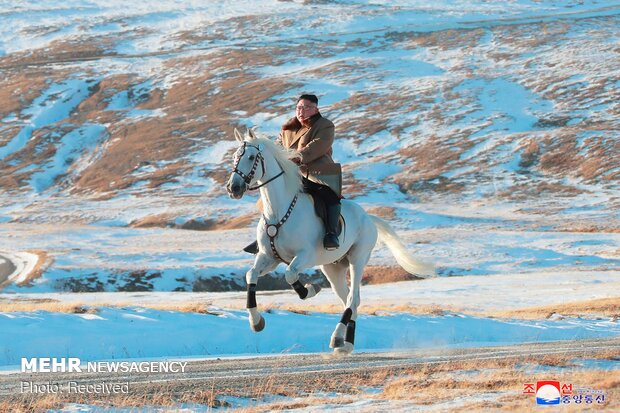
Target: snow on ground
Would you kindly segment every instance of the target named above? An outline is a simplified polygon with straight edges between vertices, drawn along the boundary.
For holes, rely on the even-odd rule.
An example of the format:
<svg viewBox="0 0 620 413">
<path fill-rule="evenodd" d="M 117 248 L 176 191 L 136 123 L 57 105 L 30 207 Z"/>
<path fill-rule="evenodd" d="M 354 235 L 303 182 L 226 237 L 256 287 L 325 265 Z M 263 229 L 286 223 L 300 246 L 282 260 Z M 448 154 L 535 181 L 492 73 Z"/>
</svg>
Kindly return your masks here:
<svg viewBox="0 0 620 413">
<path fill-rule="evenodd" d="M 567 272 L 551 272 L 513 273 L 476 276 L 442 277 L 413 281 L 404 281 L 396 283 L 362 286 L 360 312 L 372 312 L 376 310 L 391 311 L 408 308 L 413 310 L 430 306 L 461 311 L 471 314 L 492 314 L 493 312 L 515 310 L 554 305 L 571 302 L 617 297 L 620 286 L 620 272 L 612 271 L 593 273 L 571 271 Z M 246 297 L 245 292 L 148 292 L 32 293 L 20 291 L 1 295 L 2 302 L 15 302 L 33 300 L 52 300 L 69 305 L 156 306 L 179 307 L 192 304 L 212 305 L 220 308 L 233 309 L 245 309 Z M 261 291 L 259 281 L 258 303 L 260 308 L 285 308 L 296 307 L 314 311 L 329 307 L 339 308 L 340 302 L 328 288 L 309 301 L 300 301 L 293 290 L 275 291 Z"/>
<path fill-rule="evenodd" d="M 615 20 L 594 23 L 598 17 L 617 16 L 617 1 L 457 1 L 339 2 L 263 1 L 211 2 L 162 0 L 148 5 L 118 1 L 6 2 L 0 5 L 0 56 L 31 52 L 61 42 L 89 42 L 91 38 L 111 39 L 95 61 L 74 61 L 61 66 L 70 72 L 63 80 L 48 82 L 31 104 L 1 119 L 12 135 L 3 137 L 0 160 L 9 159 L 28 144 L 38 130 L 49 128 L 56 155 L 17 172 L 34 172 L 27 190 L 0 199 L 0 254 L 16 264 L 0 297 L 4 300 L 52 300 L 97 308 L 83 314 L 36 312 L 0 313 L 0 366 L 15 366 L 21 357 L 50 356 L 90 359 L 179 357 L 294 352 L 324 352 L 339 315 L 320 312 L 321 307 L 339 305 L 327 289 L 308 303 L 300 302 L 292 291 L 258 293 L 258 301 L 268 325 L 260 335 L 250 332 L 246 317 L 244 293 L 170 292 L 177 289 L 191 291 L 196 279 L 221 276 L 241 283 L 252 259 L 240 251 L 253 237 L 253 229 L 201 232 L 167 228 L 133 229 L 125 226 L 143 217 L 168 214 L 177 221 L 255 214 L 255 196 L 231 202 L 213 179 L 203 174 L 231 161 L 225 157 L 235 143 L 221 142 L 183 156 L 191 166 L 178 181 L 147 190 L 147 176 L 166 163 L 156 160 L 131 172 L 139 181 L 116 196 L 55 193 L 57 178 L 77 174 L 99 155 L 106 137 L 105 123 L 65 124 L 101 78 L 126 73 L 142 78 L 138 84 L 113 94 L 104 107 L 127 121 L 166 116 L 166 108 L 140 110 L 134 97 L 159 88 L 166 91 L 186 72 L 168 65 L 170 56 L 190 57 L 224 48 L 294 45 L 304 49 L 322 42 L 335 45 L 324 50 L 326 57 L 296 54 L 256 67 L 253 73 L 263 79 L 296 80 L 266 107 L 251 115 L 232 107 L 226 108 L 246 126 L 260 125 L 263 132 L 275 134 L 290 110 L 288 99 L 302 89 L 322 91 L 322 104 L 337 121 L 345 123 L 374 115 L 365 108 L 338 104 L 364 90 L 383 98 L 406 92 L 430 99 L 376 115 L 388 118 L 382 131 L 362 137 L 343 134 L 334 145 L 335 154 L 351 175 L 370 189 L 352 197 L 366 207 L 394 207 L 394 225 L 414 254 L 437 264 L 440 278 L 362 287 L 362 307 L 396 308 L 359 316 L 357 342 L 358 351 L 445 346 L 468 346 L 598 337 L 620 336 L 619 320 L 588 318 L 531 321 L 485 318 L 474 314 L 620 296 L 620 234 L 608 231 L 572 231 L 570 225 L 617 227 L 618 196 L 611 185 L 568 182 L 585 192 L 565 198 L 542 195 L 522 202 L 494 197 L 523 178 L 518 171 L 524 144 L 520 133 L 539 141 L 547 133 L 535 124 L 547 115 L 565 114 L 573 126 L 588 120 L 608 121 L 611 141 L 617 116 L 617 81 L 593 98 L 554 100 L 543 97 L 547 80 L 524 68 L 546 65 L 564 79 L 551 85 L 570 95 L 606 76 L 613 76 L 615 30 L 603 41 L 600 33 Z M 433 201 L 417 200 L 418 192 L 404 193 L 388 178 L 409 171 L 413 162 L 396 154 L 433 137 L 456 136 L 468 145 L 442 177 L 475 181 L 470 201 L 439 191 Z M 536 35 L 524 28 L 507 41 L 498 39 L 498 26 L 563 20 L 578 27 L 579 39 L 567 34 L 556 39 L 564 54 L 559 58 L 553 43 L 535 44 Z M 412 44 L 385 39 L 448 29 L 483 29 L 482 35 L 466 50 Z M 136 271 L 150 275 L 149 292 L 119 293 L 118 275 Z M 187 302 L 207 304 L 211 315 L 140 308 L 149 305 Z M 50 265 L 25 287 L 17 285 L 34 269 L 32 250 L 46 251 Z M 399 314 L 397 308 L 436 305 L 466 311 L 435 315 Z M 82 294 L 58 293 L 70 287 L 72 280 L 90 280 L 88 287 L 108 292 Z M 374 251 L 372 265 L 395 265 L 385 247 Z M 512 62 L 498 55 L 503 51 L 525 52 L 531 48 L 538 54 Z M 589 141 L 609 131 L 581 131 L 577 138 L 585 154 Z M 490 174 L 480 181 L 475 173 L 480 164 L 466 162 L 480 158 L 489 160 Z M 282 23 L 291 16 L 310 17 L 301 27 Z M 298 314 L 277 308 L 307 305 L 310 314 Z M 355 65 L 323 75 L 322 69 L 344 63 Z M 594 17 L 593 21 L 573 20 L 569 17 Z M 518 45 L 511 40 L 533 41 L 531 45 Z M 390 130 L 406 124 L 400 134 Z"/>
<path fill-rule="evenodd" d="M 504 216 L 488 207 L 467 209 L 417 204 L 413 209 L 399 208 L 399 221 L 391 220 L 411 252 L 420 259 L 433 262 L 441 276 L 491 276 L 509 283 L 511 278 L 528 277 L 558 286 L 567 278 L 586 285 L 591 278 L 612 281 L 620 266 L 617 252 L 620 248 L 620 234 L 604 232 L 562 232 L 538 227 L 539 222 L 527 214 Z M 221 231 L 193 231 L 168 228 L 139 229 L 120 227 L 81 225 L 40 225 L 0 224 L 0 250 L 9 251 L 43 250 L 54 260 L 40 277 L 26 287 L 7 286 L 3 292 L 37 293 L 65 291 L 62 283 L 72 278 L 96 277 L 101 283 L 100 291 L 116 291 L 120 286 L 109 283 L 114 274 L 141 271 L 157 274 L 151 281 L 153 291 L 193 290 L 192 284 L 196 279 L 216 276 L 228 278 L 243 286 L 245 274 L 253 259 L 241 250 L 255 236 L 252 228 Z M 372 254 L 370 265 L 395 265 L 394 259 L 381 243 Z M 529 288 L 529 294 L 536 294 L 535 288 Z"/>
<path fill-rule="evenodd" d="M 7 332 L 0 341 L 3 365 L 15 364 L 21 356 L 41 354 L 78 356 L 93 359 L 277 353 L 284 352 L 324 352 L 339 315 L 322 313 L 327 308 L 338 312 L 340 303 L 328 288 L 308 302 L 300 301 L 293 291 L 259 291 L 259 309 L 274 309 L 265 316 L 268 328 L 258 335 L 250 332 L 244 309 L 246 300 L 244 292 L 192 293 L 192 282 L 199 277 L 224 276 L 241 284 L 253 258 L 240 251 L 255 233 L 251 228 L 225 231 L 192 231 L 167 228 L 139 229 L 111 226 L 75 225 L 38 225 L 1 223 L 0 228 L 0 250 L 44 249 L 53 261 L 29 286 L 8 285 L 3 291 L 2 301 L 55 300 L 61 303 L 97 308 L 93 314 L 59 314 L 44 312 L 0 314 L 0 328 Z M 614 233 L 581 233 L 531 230 L 540 221 L 531 214 L 520 214 L 486 205 L 471 209 L 447 205 L 397 205 L 398 220 L 393 223 L 409 248 L 418 257 L 436 262 L 440 276 L 432 279 L 362 287 L 362 302 L 357 345 L 359 350 L 402 349 L 429 346 L 471 346 L 620 335 L 618 320 L 592 318 L 524 321 L 481 317 L 495 312 L 617 296 L 620 290 L 619 263 L 620 234 Z M 142 270 L 158 275 L 150 280 L 153 292 L 118 292 L 116 273 Z M 90 278 L 106 292 L 59 293 L 58 282 Z M 213 314 L 182 313 L 144 308 L 162 305 L 206 305 Z M 419 306 L 434 306 L 455 311 L 442 316 L 404 314 L 397 312 Z M 374 251 L 370 265 L 396 265 L 392 257 L 382 245 Z M 279 310 L 293 307 L 312 312 L 308 315 Z M 171 292 L 181 286 L 188 292 Z"/>
<path fill-rule="evenodd" d="M 192 1 L 181 4 L 173 0 L 166 0 L 147 5 L 133 4 L 117 0 L 83 2 L 76 0 L 68 2 L 49 2 L 42 6 L 38 1 L 22 1 L 17 4 L 5 3 L 0 8 L 0 55 L 18 52 L 43 47 L 56 40 L 87 35 L 105 36 L 110 34 L 129 33 L 131 27 L 147 28 L 151 35 L 137 40 L 130 37 L 116 49 L 122 54 L 132 54 L 173 50 L 183 44 L 167 36 L 181 31 L 217 29 L 217 24 L 241 16 L 246 16 L 249 10 L 255 15 L 264 16 L 266 26 L 272 29 L 269 22 L 307 10 L 303 2 L 261 1 L 261 7 L 255 7 L 255 1 L 218 1 L 206 2 Z M 613 1 L 593 0 L 576 3 L 569 1 L 540 2 L 524 0 L 514 1 L 497 1 L 492 4 L 470 1 L 436 1 L 431 4 L 420 0 L 389 2 L 388 12 L 379 12 L 366 1 L 350 0 L 342 3 L 321 3 L 312 7 L 317 10 L 321 8 L 324 12 L 316 17 L 322 28 L 323 33 L 330 34 L 344 30 L 356 29 L 371 32 L 393 27 L 396 21 L 399 26 L 415 26 L 420 30 L 434 30 L 458 27 L 475 27 L 489 21 L 523 19 L 539 20 L 560 14 L 584 14 L 603 15 L 609 12 L 608 8 L 618 5 Z M 317 35 L 314 27 L 293 27 L 281 25 L 273 32 L 260 34 L 267 40 L 273 37 L 285 38 L 289 37 L 304 38 Z M 233 38 L 228 42 L 238 42 L 244 38 Z"/>
<path fill-rule="evenodd" d="M 3 350 L 0 354 L 0 366 L 18 365 L 22 357 L 79 357 L 82 361 L 115 359 L 256 354 L 327 352 L 331 333 L 340 319 L 340 315 L 318 313 L 300 314 L 277 310 L 264 314 L 267 329 L 257 334 L 250 330 L 245 311 L 223 310 L 211 307 L 208 314 L 182 313 L 133 307 L 125 308 L 100 308 L 94 313 L 75 314 L 39 312 L 25 313 L 0 313 L 0 328 L 3 332 Z M 518 343 L 620 336 L 620 326 L 617 322 L 606 319 L 595 320 L 569 319 L 554 321 L 499 320 L 452 314 L 440 316 L 421 316 L 402 314 L 386 314 L 379 316 L 361 315 L 357 320 L 356 347 L 357 351 L 384 350 L 403 350 L 419 348 L 465 346 L 470 347 Z"/>
</svg>

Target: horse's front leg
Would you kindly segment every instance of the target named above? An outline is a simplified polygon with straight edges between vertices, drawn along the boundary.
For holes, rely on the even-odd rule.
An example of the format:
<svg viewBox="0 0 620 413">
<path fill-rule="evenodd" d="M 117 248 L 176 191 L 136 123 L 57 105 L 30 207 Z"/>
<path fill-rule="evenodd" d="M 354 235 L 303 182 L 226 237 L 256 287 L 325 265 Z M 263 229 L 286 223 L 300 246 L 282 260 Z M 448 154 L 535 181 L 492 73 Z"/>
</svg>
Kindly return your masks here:
<svg viewBox="0 0 620 413">
<path fill-rule="evenodd" d="M 251 329 L 256 332 L 260 332 L 264 329 L 265 325 L 264 319 L 257 310 L 256 292 L 258 277 L 261 276 L 274 269 L 279 264 L 273 258 L 263 253 L 259 252 L 251 269 L 246 273 L 247 293 L 247 303 L 246 307 L 248 311 L 248 315 Z"/>
<path fill-rule="evenodd" d="M 304 269 L 310 267 L 312 260 L 308 256 L 304 254 L 295 256 L 285 271 L 285 276 L 286 280 L 294 289 L 298 294 L 301 299 L 307 299 L 315 296 L 320 292 L 321 288 L 318 284 L 310 284 L 302 285 L 299 279 L 299 273 Z"/>
</svg>

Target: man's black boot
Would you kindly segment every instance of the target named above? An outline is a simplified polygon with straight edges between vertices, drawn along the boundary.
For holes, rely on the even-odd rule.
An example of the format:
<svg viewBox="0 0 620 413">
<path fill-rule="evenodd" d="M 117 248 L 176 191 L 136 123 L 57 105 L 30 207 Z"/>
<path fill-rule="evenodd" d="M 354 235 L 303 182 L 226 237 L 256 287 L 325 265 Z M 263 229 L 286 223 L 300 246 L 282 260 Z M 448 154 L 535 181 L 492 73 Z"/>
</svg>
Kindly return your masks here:
<svg viewBox="0 0 620 413">
<path fill-rule="evenodd" d="M 256 255 L 259 251 L 258 243 L 259 242 L 255 241 L 254 242 L 250 244 L 243 248 L 243 251 Z"/>
<path fill-rule="evenodd" d="M 340 216 L 341 209 L 341 205 L 338 203 L 327 207 L 326 228 L 326 233 L 324 237 L 323 243 L 326 250 L 336 250 L 339 246 L 339 242 L 337 234 L 337 228 Z"/>
</svg>

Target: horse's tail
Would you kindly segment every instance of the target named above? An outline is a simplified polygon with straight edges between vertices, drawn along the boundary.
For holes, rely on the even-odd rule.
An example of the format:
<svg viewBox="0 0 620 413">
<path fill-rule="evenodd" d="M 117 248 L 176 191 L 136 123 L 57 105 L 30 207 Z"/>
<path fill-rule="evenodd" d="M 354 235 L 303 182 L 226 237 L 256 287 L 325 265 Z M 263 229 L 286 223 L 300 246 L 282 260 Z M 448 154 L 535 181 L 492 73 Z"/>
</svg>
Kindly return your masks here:
<svg viewBox="0 0 620 413">
<path fill-rule="evenodd" d="M 379 239 L 385 243 L 394 256 L 398 264 L 410 274 L 426 278 L 435 275 L 434 267 L 432 264 L 417 260 L 407 251 L 400 238 L 388 223 L 384 220 L 376 216 L 369 214 L 378 231 Z"/>
</svg>

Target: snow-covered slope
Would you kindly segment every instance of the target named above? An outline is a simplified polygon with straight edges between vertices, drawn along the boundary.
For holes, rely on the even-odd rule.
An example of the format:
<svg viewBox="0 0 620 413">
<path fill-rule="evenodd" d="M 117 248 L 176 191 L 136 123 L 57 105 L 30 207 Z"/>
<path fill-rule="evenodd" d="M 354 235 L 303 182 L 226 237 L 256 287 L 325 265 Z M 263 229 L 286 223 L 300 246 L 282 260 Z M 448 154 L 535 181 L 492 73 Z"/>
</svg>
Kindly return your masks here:
<svg viewBox="0 0 620 413">
<path fill-rule="evenodd" d="M 525 2 L 383 2 L 259 2 L 184 2 L 163 1 L 145 6 L 112 1 L 4 4 L 0 10 L 0 66 L 4 77 L 0 103 L 0 186 L 2 193 L 0 219 L 21 222 L 71 221 L 128 223 L 151 216 L 160 224 L 180 219 L 231 219 L 230 206 L 221 188 L 229 170 L 233 127 L 247 125 L 275 137 L 281 125 L 293 112 L 294 97 L 305 91 L 319 94 L 323 113 L 337 123 L 336 159 L 344 164 L 346 192 L 350 197 L 377 196 L 383 201 L 472 203 L 543 204 L 543 212 L 576 199 L 589 199 L 588 210 L 617 209 L 620 148 L 617 47 L 620 9 L 611 1 Z M 618 223 L 605 214 L 602 224 L 618 229 Z M 250 200 L 234 213 L 253 211 Z"/>
<path fill-rule="evenodd" d="M 604 272 L 618 267 L 620 145 L 618 48 L 620 8 L 612 1 L 538 1 L 458 2 L 279 1 L 193 2 L 160 1 L 146 6 L 123 1 L 22 2 L 0 5 L 0 69 L 4 78 L 0 98 L 0 196 L 1 250 L 45 252 L 47 258 L 35 291 L 241 288 L 248 258 L 238 251 L 253 235 L 256 195 L 230 201 L 223 188 L 230 171 L 233 127 L 256 126 L 260 132 L 276 137 L 281 124 L 293 114 L 294 98 L 304 91 L 318 94 L 323 114 L 338 126 L 334 157 L 345 166 L 345 195 L 389 219 L 418 254 L 437 263 L 441 275 L 490 274 L 572 268 Z M 393 265 L 385 249 L 373 257 L 380 265 Z M 200 282 L 215 277 L 224 280 L 216 285 Z M 167 229 L 133 230 L 145 227 L 163 227 Z M 211 230 L 199 233 L 180 229 Z"/>
</svg>

